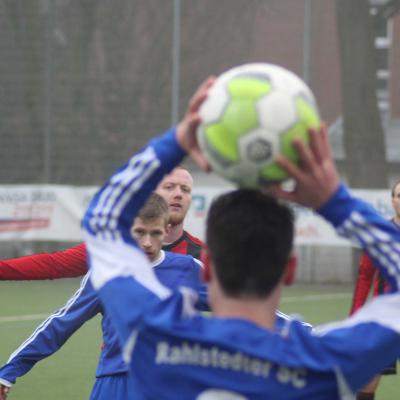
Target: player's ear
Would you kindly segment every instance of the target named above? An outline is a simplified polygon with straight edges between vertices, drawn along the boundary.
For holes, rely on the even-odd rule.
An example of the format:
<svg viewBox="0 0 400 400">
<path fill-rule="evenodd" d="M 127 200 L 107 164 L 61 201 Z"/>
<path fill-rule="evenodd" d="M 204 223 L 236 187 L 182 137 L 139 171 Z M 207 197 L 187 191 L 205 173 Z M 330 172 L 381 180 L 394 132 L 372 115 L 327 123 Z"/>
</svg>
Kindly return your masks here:
<svg viewBox="0 0 400 400">
<path fill-rule="evenodd" d="M 207 247 L 201 248 L 200 259 L 203 265 L 202 271 L 202 275 L 203 281 L 207 283 L 208 281 L 209 283 L 211 275 L 210 272 L 210 256 Z"/>
<path fill-rule="evenodd" d="M 283 278 L 283 283 L 285 286 L 289 286 L 294 282 L 297 265 L 297 258 L 293 253 L 289 258 L 288 262 L 287 263 Z"/>
</svg>

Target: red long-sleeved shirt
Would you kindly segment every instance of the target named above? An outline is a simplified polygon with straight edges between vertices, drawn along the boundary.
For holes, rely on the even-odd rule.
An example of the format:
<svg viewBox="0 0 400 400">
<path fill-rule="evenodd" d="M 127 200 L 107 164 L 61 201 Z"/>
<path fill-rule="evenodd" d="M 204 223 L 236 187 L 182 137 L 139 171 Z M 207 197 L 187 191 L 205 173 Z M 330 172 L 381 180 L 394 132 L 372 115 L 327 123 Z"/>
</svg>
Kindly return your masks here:
<svg viewBox="0 0 400 400">
<path fill-rule="evenodd" d="M 367 299 L 370 292 L 372 285 L 373 287 L 373 296 L 386 292 L 388 288 L 387 282 L 380 275 L 377 269 L 374 265 L 368 254 L 364 252 L 361 257 L 358 270 L 358 274 L 354 291 L 353 296 L 352 304 L 350 314 L 352 314 L 356 311 L 363 306 Z"/>
<path fill-rule="evenodd" d="M 86 256 L 86 248 L 84 243 L 83 243 L 65 250 L 52 253 L 47 253 L 31 255 L 2 261 L 0 261 L 0 280 L 36 280 L 53 279 L 77 277 L 86 274 L 88 268 Z M 201 240 L 184 231 L 182 236 L 175 242 L 164 247 L 165 250 L 181 254 L 189 254 L 196 258 L 199 258 L 201 247 L 205 246 Z"/>
<path fill-rule="evenodd" d="M 78 277 L 84 275 L 88 269 L 86 257 L 86 248 L 83 243 L 60 252 L 37 254 L 1 261 L 0 262 L 0 280 L 39 280 Z"/>
</svg>

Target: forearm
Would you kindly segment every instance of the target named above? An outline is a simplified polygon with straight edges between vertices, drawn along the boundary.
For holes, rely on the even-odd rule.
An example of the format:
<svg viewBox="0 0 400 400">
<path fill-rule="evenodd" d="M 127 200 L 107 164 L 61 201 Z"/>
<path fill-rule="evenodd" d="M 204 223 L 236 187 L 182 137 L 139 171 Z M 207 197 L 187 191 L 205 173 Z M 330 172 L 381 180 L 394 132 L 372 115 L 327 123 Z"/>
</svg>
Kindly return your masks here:
<svg viewBox="0 0 400 400">
<path fill-rule="evenodd" d="M 375 266 L 379 269 L 389 282 L 392 288 L 398 291 L 400 279 L 400 266 L 398 261 L 400 258 L 400 232 L 391 223 L 381 216 L 369 205 L 361 200 L 351 197 L 345 186 L 340 186 L 336 193 L 331 198 L 318 212 L 334 225 L 339 235 L 349 238 L 355 244 L 361 246 L 368 254 L 371 258 Z"/>
<path fill-rule="evenodd" d="M 183 151 L 177 144 L 174 131 L 171 131 L 161 137 L 152 141 L 145 149 L 131 158 L 128 163 L 115 173 L 96 195 L 90 204 L 83 221 L 86 243 L 90 256 L 90 262 L 92 269 L 92 281 L 93 285 L 99 293 L 108 313 L 115 323 L 122 343 L 126 341 L 133 327 L 144 311 L 144 304 L 142 298 L 158 299 L 168 296 L 170 291 L 159 283 L 151 267 L 147 258 L 137 245 L 130 233 L 131 224 L 140 209 L 163 176 L 180 163 L 184 155 Z"/>
<path fill-rule="evenodd" d="M 1 261 L 0 262 L 0 280 L 33 280 L 54 279 L 75 277 L 84 275 L 87 271 L 86 252 L 84 245 L 82 244 L 66 250 L 52 253 L 37 254 Z"/>
<path fill-rule="evenodd" d="M 130 232 L 132 222 L 150 194 L 165 174 L 175 167 L 185 155 L 176 142 L 174 131 L 170 131 L 161 137 L 150 142 L 149 146 L 131 158 L 128 163 L 116 172 L 96 194 L 89 206 L 82 223 L 85 232 L 86 244 L 91 257 L 92 274 L 91 278 L 94 288 L 98 289 L 113 277 L 130 275 L 128 271 L 137 272 L 134 262 L 128 263 L 119 253 L 134 257 L 138 254 L 143 254 L 138 247 Z M 144 255 L 140 262 L 148 263 Z M 113 268 L 109 267 L 114 264 Z"/>
<path fill-rule="evenodd" d="M 95 291 L 91 288 L 88 275 L 83 279 L 80 287 L 64 306 L 51 315 L 40 325 L 36 329 L 11 355 L 5 365 L 0 368 L 0 378 L 12 383 L 19 377 L 25 375 L 36 363 L 58 351 L 74 332 L 78 329 L 88 320 L 98 313 L 100 307 L 100 303 Z"/>
</svg>

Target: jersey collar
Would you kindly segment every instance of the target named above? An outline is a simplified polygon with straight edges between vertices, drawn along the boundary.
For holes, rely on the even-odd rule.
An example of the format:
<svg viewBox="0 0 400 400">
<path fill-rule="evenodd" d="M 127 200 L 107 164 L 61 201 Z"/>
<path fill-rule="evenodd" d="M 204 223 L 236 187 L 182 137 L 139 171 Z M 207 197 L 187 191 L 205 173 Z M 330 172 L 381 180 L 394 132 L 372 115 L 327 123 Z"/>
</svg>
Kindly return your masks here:
<svg viewBox="0 0 400 400">
<path fill-rule="evenodd" d="M 154 268 L 158 266 L 160 264 L 165 260 L 165 254 L 164 250 L 160 250 L 160 252 L 159 256 L 156 260 L 151 263 L 152 267 Z"/>
</svg>

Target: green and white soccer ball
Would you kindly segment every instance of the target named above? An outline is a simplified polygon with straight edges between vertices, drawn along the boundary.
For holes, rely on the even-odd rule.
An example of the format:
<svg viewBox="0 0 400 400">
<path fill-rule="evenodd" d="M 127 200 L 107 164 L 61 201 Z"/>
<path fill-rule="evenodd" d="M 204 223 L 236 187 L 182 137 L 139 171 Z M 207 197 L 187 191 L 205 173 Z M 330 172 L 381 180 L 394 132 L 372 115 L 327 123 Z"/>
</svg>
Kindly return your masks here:
<svg viewBox="0 0 400 400">
<path fill-rule="evenodd" d="M 298 155 L 291 143 L 294 138 L 299 138 L 308 144 L 310 128 L 318 128 L 320 124 L 319 112 L 312 92 L 302 80 L 291 72 L 281 67 L 271 64 L 255 63 L 236 67 L 224 73 L 216 80 L 200 110 L 201 122 L 197 133 L 200 146 L 214 172 L 242 187 L 258 187 L 266 183 L 285 180 L 287 175 L 275 162 L 277 155 L 281 154 L 294 162 L 298 162 Z"/>
</svg>

